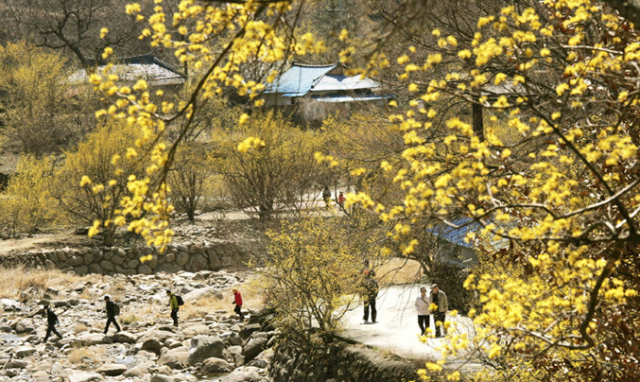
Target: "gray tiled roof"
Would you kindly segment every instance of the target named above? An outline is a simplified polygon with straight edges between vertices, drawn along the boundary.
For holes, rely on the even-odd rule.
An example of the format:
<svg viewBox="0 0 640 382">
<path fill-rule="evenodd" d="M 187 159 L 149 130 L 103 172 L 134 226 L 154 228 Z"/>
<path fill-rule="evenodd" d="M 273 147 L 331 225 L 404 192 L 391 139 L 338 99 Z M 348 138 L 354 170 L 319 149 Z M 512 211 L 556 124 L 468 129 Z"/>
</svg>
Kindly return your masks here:
<svg viewBox="0 0 640 382">
<path fill-rule="evenodd" d="M 117 74 L 120 81 L 133 82 L 143 78 L 148 81 L 150 85 L 166 85 L 181 84 L 185 82 L 185 77 L 181 72 L 160 60 L 154 57 L 152 53 L 144 55 L 120 59 L 116 61 L 109 73 Z M 80 69 L 75 72 L 69 77 L 69 81 L 74 84 L 84 83 L 88 82 L 89 77 L 84 69 Z M 98 73 L 107 63 L 102 61 L 89 60 L 89 64 L 98 68 Z"/>
</svg>

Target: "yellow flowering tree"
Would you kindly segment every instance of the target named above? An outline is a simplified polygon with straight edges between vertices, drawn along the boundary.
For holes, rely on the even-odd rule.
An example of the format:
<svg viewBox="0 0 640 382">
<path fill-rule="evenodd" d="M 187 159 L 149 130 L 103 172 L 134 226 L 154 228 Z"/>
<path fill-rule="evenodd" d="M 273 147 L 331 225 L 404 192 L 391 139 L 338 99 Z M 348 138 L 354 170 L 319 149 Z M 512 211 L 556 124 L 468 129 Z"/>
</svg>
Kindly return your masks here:
<svg viewBox="0 0 640 382">
<path fill-rule="evenodd" d="M 116 121 L 98 127 L 95 132 L 88 135 L 85 141 L 80 143 L 76 151 L 66 152 L 64 166 L 55 173 L 54 195 L 62 208 L 76 220 L 92 225 L 90 236 L 101 233 L 103 244 L 109 246 L 114 244 L 117 227 L 125 224 L 125 216 L 133 218 L 138 216 L 135 211 L 126 211 L 127 206 L 131 203 L 132 192 L 127 183 L 137 178 L 147 187 L 153 187 L 152 179 L 144 171 L 144 156 L 134 149 L 137 132 L 132 128 Z M 140 234 L 145 230 L 145 226 L 130 226 L 130 230 Z M 162 242 L 148 244 L 162 245 Z"/>
<path fill-rule="evenodd" d="M 359 306 L 358 296 L 362 291 L 361 275 L 362 259 L 369 255 L 366 237 L 358 235 L 346 227 L 341 219 L 329 219 L 316 217 L 281 223 L 281 227 L 267 232 L 270 239 L 268 254 L 264 257 L 261 272 L 268 304 L 275 309 L 279 326 L 283 330 L 284 336 L 290 336 L 300 346 L 308 346 L 314 343 L 313 339 L 318 337 L 328 342 L 332 341 L 332 336 L 340 331 L 340 320 L 349 310 Z"/>
<path fill-rule="evenodd" d="M 383 205 L 365 194 L 348 195 L 346 204 L 357 203 L 378 210 L 382 220 L 395 222 L 395 239 L 405 243 L 418 235 L 413 232 L 437 225 L 459 228 L 478 223 L 483 228 L 466 238 L 491 257 L 499 269 L 480 269 L 465 282 L 467 287 L 479 292 L 481 304 L 474 315 L 478 333 L 473 340 L 455 331 L 445 349 L 450 355 L 471 346 L 473 355 L 486 361 L 509 380 L 635 380 L 639 370 L 634 365 L 640 348 L 621 333 L 638 331 L 638 206 L 637 87 L 637 52 L 640 46 L 633 27 L 601 2 L 555 0 L 529 8 L 506 7 L 497 13 L 480 18 L 468 47 L 459 45 L 456 37 L 435 29 L 431 33 L 441 52 L 433 52 L 423 61 L 414 62 L 411 53 L 396 58 L 405 69 L 398 75 L 413 98 L 390 117 L 405 134 L 404 162 L 394 166 L 383 165 L 403 191 L 402 203 Z M 444 116 L 433 108 L 446 100 L 461 100 L 484 109 L 492 121 L 505 120 L 520 139 L 505 139 L 490 128 L 478 132 L 466 118 Z M 507 247 L 497 252 L 484 244 L 503 240 Z M 383 70 L 389 62 L 371 61 L 368 70 Z M 444 57 L 457 57 L 458 64 L 442 61 Z M 441 370 L 441 365 L 430 364 L 429 370 Z M 448 132 L 438 140 L 433 134 Z"/>
<path fill-rule="evenodd" d="M 0 227 L 9 231 L 11 235 L 22 233 L 34 233 L 38 230 L 47 227 L 60 218 L 57 204 L 50 191 L 54 166 L 52 161 L 48 158 L 37 159 L 32 156 L 25 156 L 20 158 L 15 174 L 10 178 L 6 190 L 0 194 Z"/>
<path fill-rule="evenodd" d="M 137 3 L 128 4 L 125 11 L 147 25 L 142 31 L 140 38 L 149 38 L 152 47 L 161 47 L 174 53 L 179 62 L 189 67 L 194 87 L 188 97 L 175 104 L 161 90 L 152 95 L 145 80 L 141 80 L 132 86 L 120 84 L 116 74 L 109 74 L 110 66 L 105 67 L 105 72 L 92 74 L 90 81 L 98 91 L 113 99 L 113 104 L 106 109 L 98 111 L 97 115 L 124 120 L 139 131 L 136 147 L 149 147 L 151 162 L 145 169 L 149 174 L 159 174 L 156 188 L 147 187 L 141 179 L 129 180 L 129 188 L 133 194 L 131 202 L 120 212 L 138 210 L 137 216 L 128 224 L 146 227 L 142 232 L 150 243 L 161 237 L 167 242 L 171 238 L 165 234 L 167 212 L 165 179 L 178 147 L 191 134 L 198 111 L 227 88 L 235 88 L 240 96 L 247 96 L 259 106 L 263 102 L 256 98 L 264 87 L 262 83 L 244 79 L 241 69 L 244 63 L 264 64 L 268 66 L 286 59 L 293 54 L 302 55 L 325 50 L 323 43 L 315 40 L 311 34 L 297 36 L 290 31 L 296 27 L 287 18 L 292 9 L 293 2 L 199 2 L 192 0 L 182 0 L 174 10 L 172 20 L 168 20 L 162 1 L 157 1 L 153 14 L 147 17 L 141 14 L 143 8 Z M 264 143 L 259 139 L 248 139 L 241 148 L 260 147 Z M 163 137 L 168 129 L 177 133 L 176 138 L 166 147 Z M 115 52 L 108 46 L 104 51 L 103 58 L 107 58 Z M 268 74 L 269 83 L 275 79 L 278 71 L 274 70 Z M 248 115 L 244 114 L 237 120 L 240 125 L 247 121 Z M 105 38 L 110 34 L 105 28 L 101 33 Z M 117 224 L 127 224 L 122 218 Z"/>
</svg>

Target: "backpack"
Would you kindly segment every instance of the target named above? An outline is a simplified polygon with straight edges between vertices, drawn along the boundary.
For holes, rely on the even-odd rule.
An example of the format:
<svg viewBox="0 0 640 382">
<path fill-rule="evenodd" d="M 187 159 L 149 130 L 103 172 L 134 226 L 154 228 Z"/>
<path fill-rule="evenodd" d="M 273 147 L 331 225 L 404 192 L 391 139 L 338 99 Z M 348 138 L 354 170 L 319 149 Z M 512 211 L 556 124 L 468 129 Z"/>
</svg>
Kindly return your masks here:
<svg viewBox="0 0 640 382">
<path fill-rule="evenodd" d="M 178 306 L 183 306 L 184 304 L 184 302 L 181 296 L 177 295 L 175 296 L 178 304 Z"/>
<path fill-rule="evenodd" d="M 119 316 L 120 314 L 120 308 L 118 304 L 114 303 L 114 314 L 115 316 Z"/>
</svg>

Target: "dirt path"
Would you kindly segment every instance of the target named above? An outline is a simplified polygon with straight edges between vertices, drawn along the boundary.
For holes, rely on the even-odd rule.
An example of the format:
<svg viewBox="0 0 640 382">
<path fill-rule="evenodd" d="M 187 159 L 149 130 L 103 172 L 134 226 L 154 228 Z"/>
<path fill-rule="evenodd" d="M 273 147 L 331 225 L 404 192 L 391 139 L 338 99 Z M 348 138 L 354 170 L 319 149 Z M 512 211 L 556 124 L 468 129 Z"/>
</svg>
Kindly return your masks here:
<svg viewBox="0 0 640 382">
<path fill-rule="evenodd" d="M 387 350 L 405 358 L 424 361 L 428 360 L 435 361 L 443 358 L 439 348 L 443 346 L 445 339 L 439 338 L 429 338 L 426 343 L 422 343 L 419 339 L 420 330 L 417 321 L 417 316 L 414 305 L 419 292 L 420 285 L 414 284 L 410 285 L 395 285 L 385 288 L 381 288 L 377 301 L 377 307 L 378 315 L 376 324 L 363 324 L 363 311 L 361 307 L 348 313 L 343 322 L 345 326 L 344 335 L 348 338 L 377 348 L 381 350 Z M 471 319 L 460 316 L 452 317 L 447 315 L 447 320 L 455 321 L 461 330 L 468 333 L 469 337 L 473 337 L 473 327 Z M 462 353 L 459 357 L 447 359 L 447 364 L 456 366 L 467 361 Z M 431 329 L 435 329 L 433 319 L 431 319 Z M 478 367 L 472 363 L 471 367 Z"/>
<path fill-rule="evenodd" d="M 0 238 L 0 256 L 7 255 L 16 252 L 24 252 L 35 249 L 39 249 L 51 247 L 56 247 L 86 243 L 91 240 L 84 236 L 75 235 L 71 232 L 64 232 L 62 233 L 37 235 L 33 237 L 17 239 L 1 240 Z"/>
</svg>

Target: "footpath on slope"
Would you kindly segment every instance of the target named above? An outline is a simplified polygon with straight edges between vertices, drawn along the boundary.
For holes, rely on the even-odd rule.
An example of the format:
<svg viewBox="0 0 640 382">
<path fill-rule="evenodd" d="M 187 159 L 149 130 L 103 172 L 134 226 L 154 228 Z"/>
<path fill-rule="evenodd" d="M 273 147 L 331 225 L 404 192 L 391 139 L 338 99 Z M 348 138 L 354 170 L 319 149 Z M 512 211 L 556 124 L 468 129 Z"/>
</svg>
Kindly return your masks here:
<svg viewBox="0 0 640 382">
<path fill-rule="evenodd" d="M 442 353 L 439 349 L 446 340 L 442 338 L 428 338 L 426 343 L 420 342 L 419 337 L 420 331 L 417 320 L 417 314 L 414 306 L 421 284 L 408 284 L 406 285 L 394 285 L 380 289 L 377 301 L 377 323 L 364 324 L 362 306 L 349 312 L 343 319 L 345 329 L 343 333 L 344 337 L 376 348 L 382 351 L 388 351 L 407 359 L 423 361 L 435 361 L 443 359 Z M 447 320 L 457 323 L 459 330 L 467 333 L 470 339 L 474 334 L 472 321 L 469 317 L 447 315 Z M 461 353 L 456 357 L 449 357 L 446 364 L 453 365 L 460 365 L 466 363 L 466 368 L 478 368 L 477 362 L 467 363 L 466 354 Z M 431 329 L 435 330 L 432 314 L 430 322 Z M 450 300 L 448 305 L 453 306 Z"/>
</svg>

